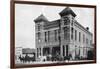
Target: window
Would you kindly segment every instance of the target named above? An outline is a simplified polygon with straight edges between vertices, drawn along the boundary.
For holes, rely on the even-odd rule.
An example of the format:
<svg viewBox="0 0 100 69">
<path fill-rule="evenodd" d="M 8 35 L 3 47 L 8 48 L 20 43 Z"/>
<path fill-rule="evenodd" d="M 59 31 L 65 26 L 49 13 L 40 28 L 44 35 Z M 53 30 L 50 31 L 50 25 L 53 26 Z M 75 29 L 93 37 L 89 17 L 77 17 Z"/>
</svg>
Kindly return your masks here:
<svg viewBox="0 0 100 69">
<path fill-rule="evenodd" d="M 38 25 L 38 31 L 40 31 L 40 27 L 41 27 L 39 23 Z"/>
<path fill-rule="evenodd" d="M 74 20 L 73 16 L 72 18 L 72 21 L 71 26 L 73 26 Z"/>
<path fill-rule="evenodd" d="M 64 26 L 64 31 L 69 32 L 70 30 L 70 28 L 66 26 L 65 28 Z"/>
<path fill-rule="evenodd" d="M 55 37 L 55 41 L 57 41 L 57 30 L 54 30 Z"/>
<path fill-rule="evenodd" d="M 58 29 L 57 32 L 58 36 L 58 40 L 60 40 L 60 29 Z"/>
<path fill-rule="evenodd" d="M 64 17 L 64 25 L 69 25 L 70 21 L 68 17 Z"/>
<path fill-rule="evenodd" d="M 65 47 L 63 45 L 63 56 L 65 56 Z"/>
<path fill-rule="evenodd" d="M 88 39 L 86 37 L 86 44 L 88 44 Z"/>
<path fill-rule="evenodd" d="M 48 43 L 50 40 L 50 31 L 48 31 Z"/>
<path fill-rule="evenodd" d="M 85 41 L 85 35 L 83 33 L 83 44 Z"/>
<path fill-rule="evenodd" d="M 40 57 L 41 55 L 41 47 L 40 49 Z"/>
<path fill-rule="evenodd" d="M 81 40 L 81 33 L 79 31 L 79 43 Z"/>
<path fill-rule="evenodd" d="M 73 26 L 73 19 L 71 25 Z"/>
<path fill-rule="evenodd" d="M 45 32 L 45 42 L 47 42 L 47 32 Z"/>
<path fill-rule="evenodd" d="M 66 56 L 68 56 L 68 53 L 69 47 L 70 46 L 66 45 Z"/>
<path fill-rule="evenodd" d="M 73 30 L 74 30 L 72 26 L 71 31 L 71 38 L 73 41 Z"/>
<path fill-rule="evenodd" d="M 64 27 L 64 39 L 69 40 L 70 36 L 70 35 L 69 32 L 70 34 L 69 29 L 70 31 L 69 27 Z"/>
<path fill-rule="evenodd" d="M 75 30 L 75 40 L 77 40 L 77 30 Z"/>
<path fill-rule="evenodd" d="M 40 42 L 41 38 L 41 33 L 39 31 L 37 34 L 38 41 Z"/>
<path fill-rule="evenodd" d="M 38 56 L 38 47 L 37 49 L 37 58 Z"/>
</svg>

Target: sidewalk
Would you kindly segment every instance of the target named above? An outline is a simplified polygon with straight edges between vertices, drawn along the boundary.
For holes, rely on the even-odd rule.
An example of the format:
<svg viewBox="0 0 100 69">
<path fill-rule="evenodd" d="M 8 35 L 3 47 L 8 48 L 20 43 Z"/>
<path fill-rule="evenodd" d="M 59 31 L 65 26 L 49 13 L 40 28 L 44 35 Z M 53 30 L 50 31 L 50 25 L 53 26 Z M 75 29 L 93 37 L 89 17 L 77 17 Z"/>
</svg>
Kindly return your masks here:
<svg viewBox="0 0 100 69">
<path fill-rule="evenodd" d="M 66 63 L 79 62 L 91 62 L 95 60 L 75 60 L 71 61 L 70 59 L 70 61 L 66 60 L 67 61 L 49 61 L 41 62 L 43 61 L 33 62 L 29 62 L 23 63 L 21 62 L 17 63 L 18 65 L 21 64 L 46 64 L 59 63 Z"/>
</svg>

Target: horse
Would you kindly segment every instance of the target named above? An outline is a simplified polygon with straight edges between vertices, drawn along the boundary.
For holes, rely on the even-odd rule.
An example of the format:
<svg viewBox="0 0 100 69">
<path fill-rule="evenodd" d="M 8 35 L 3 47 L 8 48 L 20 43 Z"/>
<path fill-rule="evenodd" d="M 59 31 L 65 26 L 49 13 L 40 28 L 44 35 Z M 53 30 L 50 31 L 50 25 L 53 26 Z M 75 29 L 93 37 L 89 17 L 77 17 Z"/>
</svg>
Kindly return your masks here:
<svg viewBox="0 0 100 69">
<path fill-rule="evenodd" d="M 19 57 L 20 61 L 24 63 L 25 62 L 25 58 L 23 57 L 21 57 L 21 54 Z"/>
</svg>

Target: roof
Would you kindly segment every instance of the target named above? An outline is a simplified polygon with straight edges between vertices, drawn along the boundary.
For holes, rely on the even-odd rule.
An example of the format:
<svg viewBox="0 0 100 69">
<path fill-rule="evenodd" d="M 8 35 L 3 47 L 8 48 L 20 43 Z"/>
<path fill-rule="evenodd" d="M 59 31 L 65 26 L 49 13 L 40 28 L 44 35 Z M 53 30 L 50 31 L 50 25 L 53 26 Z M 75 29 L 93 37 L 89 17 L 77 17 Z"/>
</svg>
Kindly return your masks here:
<svg viewBox="0 0 100 69">
<path fill-rule="evenodd" d="M 34 21 L 36 22 L 40 21 L 44 21 L 48 22 L 48 20 L 42 13 L 41 15 L 37 17 Z"/>
<path fill-rule="evenodd" d="M 72 10 L 71 8 L 67 7 L 66 8 L 62 10 L 59 14 L 61 15 L 59 16 L 64 16 L 70 14 L 75 17 L 76 15 Z"/>
<path fill-rule="evenodd" d="M 79 23 L 75 20 L 75 24 L 77 24 L 80 28 L 81 26 L 81 30 L 82 29 L 92 35 L 94 35 L 92 33 Z"/>
<path fill-rule="evenodd" d="M 22 51 L 23 54 L 32 54 L 36 52 L 36 50 L 34 49 L 27 48 L 23 48 Z"/>
</svg>

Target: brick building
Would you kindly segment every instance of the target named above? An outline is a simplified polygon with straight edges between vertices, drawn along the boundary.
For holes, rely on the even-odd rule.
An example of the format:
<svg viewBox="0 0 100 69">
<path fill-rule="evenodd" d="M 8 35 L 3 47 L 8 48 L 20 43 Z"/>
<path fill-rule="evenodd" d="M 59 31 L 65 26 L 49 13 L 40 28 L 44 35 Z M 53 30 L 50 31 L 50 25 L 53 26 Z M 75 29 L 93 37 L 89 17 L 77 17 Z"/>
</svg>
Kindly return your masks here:
<svg viewBox="0 0 100 69">
<path fill-rule="evenodd" d="M 68 7 L 66 8 L 59 13 L 60 17 L 60 19 L 52 21 L 50 21 L 42 14 L 39 16 L 34 20 L 35 22 L 35 29 L 36 39 L 35 37 L 36 41 L 36 58 L 38 58 L 40 56 L 44 56 L 51 55 L 53 56 L 58 54 L 62 56 L 63 57 L 71 55 L 72 59 L 74 60 L 76 59 L 76 55 L 77 56 L 84 58 L 87 58 L 87 53 L 88 51 L 93 49 L 92 40 L 93 40 L 92 38 L 93 36 L 91 32 L 89 32 L 89 27 L 85 28 L 79 23 L 75 20 L 76 15 L 71 8 Z"/>
</svg>

